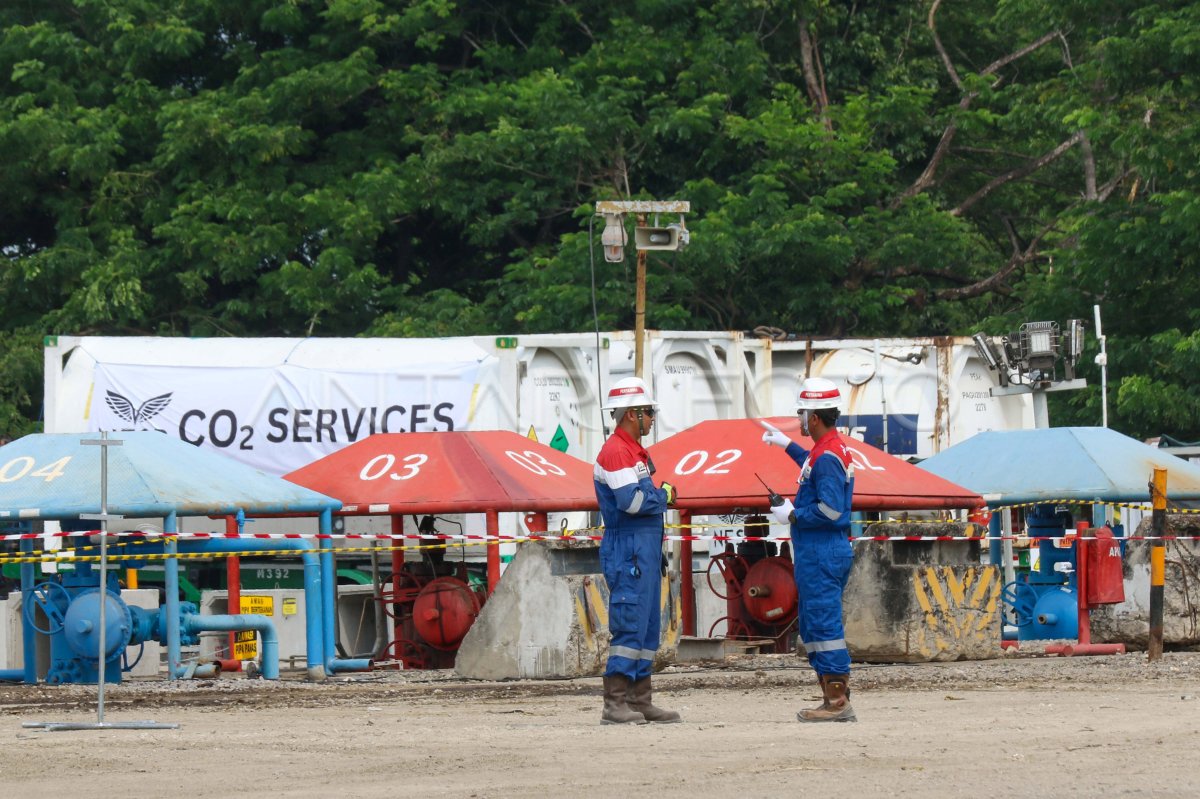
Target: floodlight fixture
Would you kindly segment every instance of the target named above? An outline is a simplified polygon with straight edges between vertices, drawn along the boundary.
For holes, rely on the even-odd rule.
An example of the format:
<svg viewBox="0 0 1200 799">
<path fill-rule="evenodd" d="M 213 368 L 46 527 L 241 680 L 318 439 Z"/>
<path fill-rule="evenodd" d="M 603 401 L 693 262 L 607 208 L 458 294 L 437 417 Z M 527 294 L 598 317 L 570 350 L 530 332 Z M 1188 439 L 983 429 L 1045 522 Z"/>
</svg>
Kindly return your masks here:
<svg viewBox="0 0 1200 799">
<path fill-rule="evenodd" d="M 1067 380 L 1075 378 L 1075 367 L 1082 355 L 1084 344 L 1084 322 L 1079 319 L 1068 319 L 1066 326 L 1066 330 L 1064 338 L 1063 355 Z"/>
<path fill-rule="evenodd" d="M 1064 355 L 1070 362 L 1074 363 L 1078 361 L 1082 354 L 1084 346 L 1084 322 L 1079 319 L 1070 319 L 1067 323 L 1066 343 Z"/>
<path fill-rule="evenodd" d="M 605 225 L 601 238 L 605 259 L 609 263 L 618 263 L 624 261 L 624 247 L 627 241 L 623 213 L 605 213 Z"/>
<path fill-rule="evenodd" d="M 990 370 L 999 370 L 999 363 L 997 357 L 992 347 L 991 340 L 981 332 L 978 332 L 972 336 L 976 350 L 980 357 L 986 364 Z"/>
</svg>

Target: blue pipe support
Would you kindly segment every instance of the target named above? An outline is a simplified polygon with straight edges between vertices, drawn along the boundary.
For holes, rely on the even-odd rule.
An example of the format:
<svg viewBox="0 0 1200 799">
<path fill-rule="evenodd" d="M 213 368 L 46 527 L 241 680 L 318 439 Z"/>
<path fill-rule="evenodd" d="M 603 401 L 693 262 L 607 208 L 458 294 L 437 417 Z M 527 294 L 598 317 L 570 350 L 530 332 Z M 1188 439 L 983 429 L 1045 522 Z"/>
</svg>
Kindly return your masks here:
<svg viewBox="0 0 1200 799">
<path fill-rule="evenodd" d="M 323 596 L 323 621 L 325 652 L 324 664 L 328 675 L 345 671 L 368 671 L 371 667 L 371 659 L 346 659 L 336 657 L 336 629 L 335 619 L 337 603 L 336 598 L 336 574 L 333 555 L 332 530 L 332 511 L 326 509 L 321 512 L 319 520 L 319 540 L 321 575 L 321 584 Z"/>
<path fill-rule="evenodd" d="M 164 552 L 167 556 L 164 561 L 164 586 L 166 606 L 167 648 L 168 652 L 167 667 L 167 677 L 169 681 L 177 679 L 182 669 L 180 619 L 179 578 L 178 546 L 175 536 L 177 532 L 177 516 L 173 511 L 164 515 Z"/>
<path fill-rule="evenodd" d="M 252 630 L 260 633 L 262 644 L 262 660 L 263 678 L 271 680 L 279 680 L 279 646 L 278 635 L 270 617 L 258 614 L 221 614 L 208 616 L 188 615 L 184 617 L 182 625 L 183 630 L 190 633 L 197 633 L 203 631 L 215 631 L 224 632 Z"/>
<path fill-rule="evenodd" d="M 989 521 L 989 542 L 990 560 L 992 565 L 1003 567 L 1002 528 L 1002 518 L 1000 512 L 993 510 Z M 1003 578 L 1003 571 L 1000 576 Z"/>
<path fill-rule="evenodd" d="M 21 682 L 25 681 L 25 673 L 23 668 L 21 669 L 0 669 L 0 682 Z"/>
<path fill-rule="evenodd" d="M 306 606 L 306 652 L 309 678 L 316 680 L 323 679 L 327 673 L 326 658 L 323 646 L 321 572 L 320 563 L 316 555 L 310 552 L 300 552 L 304 568 L 304 586 Z M 232 539 L 202 539 L 198 540 L 185 540 L 176 544 L 181 552 L 201 554 L 232 553 L 259 550 L 303 550 L 311 547 L 308 542 L 297 539 L 250 540 Z M 173 562 L 178 569 L 178 559 L 167 559 L 168 568 Z M 182 674 L 183 668 L 178 668 L 175 673 Z M 169 616 L 167 625 L 170 631 L 171 622 Z M 168 589 L 168 602 L 172 595 Z M 176 619 L 178 615 L 176 598 Z M 176 586 L 175 597 L 179 593 Z"/>
<path fill-rule="evenodd" d="M 35 629 L 23 612 L 22 617 L 23 666 L 23 682 L 31 685 L 37 683 L 36 644 L 37 640 Z M 31 562 L 20 564 L 20 578 L 23 604 L 32 601 L 32 593 L 35 586 L 35 565 Z M 28 555 L 34 552 L 34 539 L 22 539 L 20 543 L 20 550 Z"/>
</svg>

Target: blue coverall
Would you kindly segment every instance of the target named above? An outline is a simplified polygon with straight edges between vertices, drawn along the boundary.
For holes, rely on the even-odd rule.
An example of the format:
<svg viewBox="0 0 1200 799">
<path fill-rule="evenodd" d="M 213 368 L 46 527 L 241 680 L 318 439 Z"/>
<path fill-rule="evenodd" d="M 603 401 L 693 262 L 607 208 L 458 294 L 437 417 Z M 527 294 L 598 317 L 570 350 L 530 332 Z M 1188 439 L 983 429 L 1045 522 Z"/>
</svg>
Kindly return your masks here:
<svg viewBox="0 0 1200 799">
<path fill-rule="evenodd" d="M 849 674 L 850 658 L 846 643 L 842 614 L 842 597 L 849 575 L 853 554 L 849 539 L 853 478 L 853 469 L 849 453 L 837 431 L 830 430 L 816 442 L 811 452 L 792 441 L 785 451 L 802 468 L 790 529 L 793 548 L 794 573 L 798 591 L 798 632 L 810 663 L 818 674 Z"/>
<path fill-rule="evenodd" d="M 652 466 L 647 451 L 625 431 L 618 428 L 601 449 L 594 467 L 594 488 L 605 528 L 600 548 L 601 565 L 609 590 L 609 626 L 611 638 L 605 676 L 623 675 L 636 682 L 651 675 L 654 657 L 660 643 L 663 515 L 667 508 L 667 492 L 651 482 Z"/>
</svg>

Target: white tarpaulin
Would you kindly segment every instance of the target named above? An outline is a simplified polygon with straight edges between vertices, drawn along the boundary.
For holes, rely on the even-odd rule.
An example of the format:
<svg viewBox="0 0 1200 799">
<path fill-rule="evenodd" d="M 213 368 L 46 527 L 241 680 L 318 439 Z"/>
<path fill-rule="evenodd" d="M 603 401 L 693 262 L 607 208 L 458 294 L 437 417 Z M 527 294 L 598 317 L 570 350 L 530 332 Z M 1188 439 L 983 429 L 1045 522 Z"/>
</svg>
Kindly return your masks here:
<svg viewBox="0 0 1200 799">
<path fill-rule="evenodd" d="M 271 366 L 153 365 L 97 362 L 87 414 L 89 431 L 156 430 L 227 455 L 271 474 L 285 474 L 376 432 L 446 431 L 466 428 L 479 367 L 479 361 L 391 363 L 372 369 L 311 368 L 287 363 Z"/>
</svg>

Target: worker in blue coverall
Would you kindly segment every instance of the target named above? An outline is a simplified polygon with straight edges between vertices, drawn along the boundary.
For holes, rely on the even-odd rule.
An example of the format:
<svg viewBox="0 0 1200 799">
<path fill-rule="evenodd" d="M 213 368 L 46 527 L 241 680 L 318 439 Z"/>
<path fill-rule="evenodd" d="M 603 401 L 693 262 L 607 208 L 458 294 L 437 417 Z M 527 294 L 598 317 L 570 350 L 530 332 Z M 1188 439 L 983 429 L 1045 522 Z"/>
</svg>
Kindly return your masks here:
<svg viewBox="0 0 1200 799">
<path fill-rule="evenodd" d="M 841 396 L 835 384 L 824 378 L 806 378 L 802 384 L 796 407 L 804 434 L 810 436 L 815 444 L 809 452 L 766 421 L 763 442 L 785 448 L 787 453 L 801 468 L 799 487 L 794 501 L 785 500 L 771 509 L 776 521 L 790 525 L 798 600 L 798 633 L 822 689 L 823 701 L 819 707 L 801 710 L 796 716 L 800 722 L 857 721 L 849 700 L 850 659 L 844 632 L 842 606 L 853 555 L 849 540 L 853 479 L 851 456 L 835 427 Z"/>
<path fill-rule="evenodd" d="M 609 591 L 609 626 L 611 637 L 604 679 L 604 703 L 601 724 L 680 722 L 680 714 L 652 705 L 652 666 L 660 641 L 660 615 L 661 581 L 667 564 L 663 555 L 664 513 L 674 502 L 675 490 L 668 482 L 657 488 L 651 480 L 655 468 L 641 442 L 653 425 L 657 408 L 643 380 L 635 377 L 618 381 L 610 391 L 604 408 L 611 411 L 617 429 L 602 447 L 594 467 L 594 488 L 605 528 L 600 548 L 601 565 Z"/>
</svg>

